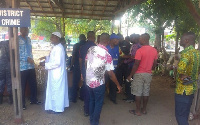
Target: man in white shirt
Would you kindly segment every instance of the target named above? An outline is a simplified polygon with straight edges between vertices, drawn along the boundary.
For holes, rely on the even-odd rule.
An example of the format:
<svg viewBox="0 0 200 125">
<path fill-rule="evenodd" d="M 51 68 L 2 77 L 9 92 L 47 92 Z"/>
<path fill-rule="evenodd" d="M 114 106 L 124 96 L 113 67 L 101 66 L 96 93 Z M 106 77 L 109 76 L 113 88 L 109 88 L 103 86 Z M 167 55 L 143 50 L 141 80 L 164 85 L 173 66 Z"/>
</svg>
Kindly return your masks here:
<svg viewBox="0 0 200 125">
<path fill-rule="evenodd" d="M 54 46 L 52 50 L 51 51 L 50 55 L 46 57 L 45 63 L 40 63 L 40 65 L 45 66 L 45 69 L 48 70 L 48 76 L 46 93 L 45 110 L 51 111 L 49 112 L 51 113 L 58 113 L 63 112 L 65 107 L 69 107 L 68 90 L 67 74 L 66 70 L 65 59 L 65 54 L 64 49 L 62 45 L 59 40 L 61 38 L 61 34 L 58 32 L 53 32 L 51 36 L 51 42 Z"/>
<path fill-rule="evenodd" d="M 113 61 L 111 56 L 108 52 L 108 50 L 105 46 L 107 45 L 109 40 L 109 36 L 107 33 L 103 33 L 100 37 L 100 44 L 99 42 L 98 46 L 93 46 L 89 48 L 85 59 L 86 63 L 86 83 L 88 87 L 89 91 L 90 99 L 89 109 L 90 115 L 90 124 L 93 125 L 98 125 L 101 111 L 103 104 L 104 97 L 105 91 L 105 80 L 104 75 L 106 71 L 107 71 L 111 80 L 116 84 L 119 91 L 120 92 L 121 91 L 121 87 L 118 82 L 116 77 L 113 71 L 114 70 Z"/>
</svg>

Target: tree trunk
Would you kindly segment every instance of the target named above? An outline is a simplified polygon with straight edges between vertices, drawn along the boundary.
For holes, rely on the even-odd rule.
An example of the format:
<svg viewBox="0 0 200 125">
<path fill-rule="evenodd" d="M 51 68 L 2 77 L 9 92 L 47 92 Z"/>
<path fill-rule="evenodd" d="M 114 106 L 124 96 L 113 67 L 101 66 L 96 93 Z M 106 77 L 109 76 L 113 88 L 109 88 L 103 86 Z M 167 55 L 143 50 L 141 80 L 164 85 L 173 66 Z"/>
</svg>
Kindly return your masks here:
<svg viewBox="0 0 200 125">
<path fill-rule="evenodd" d="M 159 51 L 161 48 L 161 33 L 156 33 L 155 38 L 155 48 L 156 46 Z"/>
<path fill-rule="evenodd" d="M 175 50 L 175 54 L 178 54 L 179 52 L 178 45 L 179 33 L 178 31 L 176 37 Z"/>
<path fill-rule="evenodd" d="M 198 50 L 200 50 L 200 36 L 198 39 Z"/>
</svg>

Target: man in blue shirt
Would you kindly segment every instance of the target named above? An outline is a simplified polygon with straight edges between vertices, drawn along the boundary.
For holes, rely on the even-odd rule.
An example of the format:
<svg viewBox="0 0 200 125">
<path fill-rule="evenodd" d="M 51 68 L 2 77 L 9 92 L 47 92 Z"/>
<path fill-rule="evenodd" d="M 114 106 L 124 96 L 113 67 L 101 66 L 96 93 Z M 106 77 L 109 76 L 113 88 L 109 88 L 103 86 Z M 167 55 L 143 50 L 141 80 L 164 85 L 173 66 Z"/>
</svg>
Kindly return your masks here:
<svg viewBox="0 0 200 125">
<path fill-rule="evenodd" d="M 41 102 L 38 102 L 37 97 L 37 88 L 36 75 L 34 66 L 34 62 L 32 53 L 32 49 L 31 40 L 28 36 L 29 30 L 27 27 L 21 27 L 20 29 L 21 35 L 19 37 L 19 46 L 20 62 L 20 66 L 21 80 L 22 94 L 22 98 L 23 110 L 27 109 L 26 108 L 25 101 L 25 90 L 27 82 L 28 82 L 30 89 L 31 92 L 30 97 L 30 104 L 41 104 Z"/>
<path fill-rule="evenodd" d="M 89 92 L 88 88 L 86 84 L 86 75 L 85 62 L 85 58 L 87 54 L 88 49 L 93 46 L 96 46 L 95 41 L 95 33 L 93 31 L 89 31 L 87 34 L 87 40 L 85 44 L 80 48 L 80 53 L 79 60 L 81 72 L 81 78 L 83 81 L 83 86 L 82 86 L 84 97 L 84 115 L 87 116 L 89 115 Z"/>
<path fill-rule="evenodd" d="M 114 72 L 117 77 L 118 78 L 119 78 L 118 75 L 118 61 L 120 56 L 123 56 L 123 54 L 120 48 L 119 47 L 119 39 L 120 37 L 114 33 L 112 35 L 111 33 L 110 40 L 109 46 L 108 44 L 106 47 L 107 48 L 110 55 L 112 56 L 114 68 Z M 115 104 L 117 104 L 116 99 L 116 95 L 117 91 L 116 93 L 117 88 L 116 84 L 111 80 L 109 78 L 109 96 L 111 101 Z"/>
<path fill-rule="evenodd" d="M 72 57 L 71 66 L 72 68 L 73 66 L 73 83 L 71 88 L 70 89 L 70 101 L 76 103 L 78 86 L 80 81 L 81 75 L 79 61 L 79 51 L 82 45 L 83 46 L 85 44 L 86 40 L 86 38 L 84 34 L 81 34 L 79 37 L 80 42 L 75 44 L 73 47 Z"/>
</svg>

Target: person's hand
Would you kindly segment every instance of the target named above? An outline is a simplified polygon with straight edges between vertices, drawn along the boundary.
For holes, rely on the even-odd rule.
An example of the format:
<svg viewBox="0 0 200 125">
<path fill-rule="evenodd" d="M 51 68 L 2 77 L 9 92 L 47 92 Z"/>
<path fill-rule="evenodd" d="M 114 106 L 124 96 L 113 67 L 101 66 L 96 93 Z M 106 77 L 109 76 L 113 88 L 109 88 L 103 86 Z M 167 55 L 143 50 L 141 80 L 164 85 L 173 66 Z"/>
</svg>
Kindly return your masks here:
<svg viewBox="0 0 200 125">
<path fill-rule="evenodd" d="M 34 64 L 34 60 L 32 58 L 28 57 L 27 61 L 32 64 Z"/>
<path fill-rule="evenodd" d="M 120 93 L 122 91 L 122 87 L 119 85 L 117 86 L 118 92 L 116 93 Z"/>
<path fill-rule="evenodd" d="M 81 81 L 84 81 L 83 76 L 81 73 Z"/>
<path fill-rule="evenodd" d="M 45 66 L 45 62 L 40 62 L 40 66 Z"/>
<path fill-rule="evenodd" d="M 179 75 L 181 80 L 184 81 L 185 78 L 189 78 L 188 77 L 187 75 Z"/>
<path fill-rule="evenodd" d="M 130 74 L 127 78 L 128 81 L 131 81 L 131 76 Z"/>
</svg>

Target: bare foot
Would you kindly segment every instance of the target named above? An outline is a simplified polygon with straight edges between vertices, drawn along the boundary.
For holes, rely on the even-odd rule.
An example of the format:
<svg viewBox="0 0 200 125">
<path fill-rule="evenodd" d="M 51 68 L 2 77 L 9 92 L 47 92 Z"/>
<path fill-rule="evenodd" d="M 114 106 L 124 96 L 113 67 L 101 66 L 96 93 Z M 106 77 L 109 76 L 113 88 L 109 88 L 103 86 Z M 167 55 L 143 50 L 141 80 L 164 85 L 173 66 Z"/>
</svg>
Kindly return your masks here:
<svg viewBox="0 0 200 125">
<path fill-rule="evenodd" d="M 141 116 L 141 112 L 136 110 L 135 115 L 140 116 Z"/>
<path fill-rule="evenodd" d="M 147 114 L 147 113 L 146 109 L 141 108 L 143 109 L 141 109 L 142 114 Z"/>
</svg>

